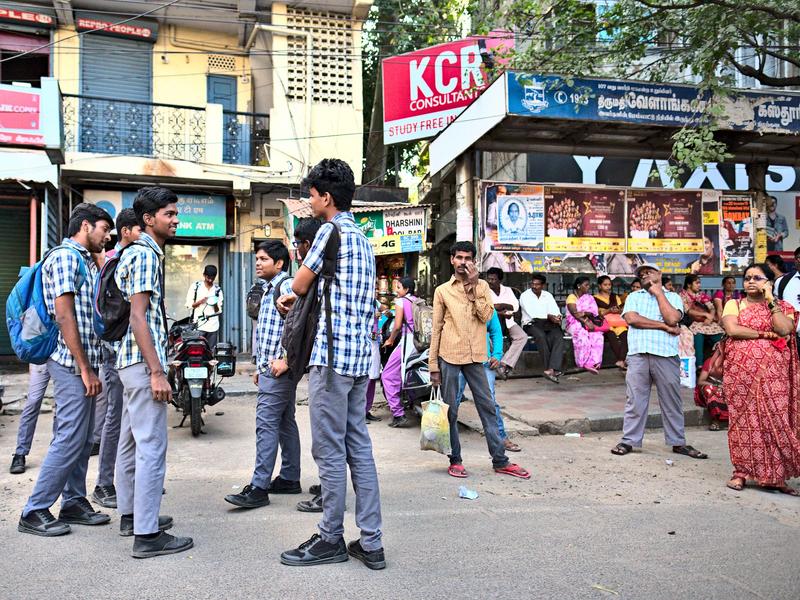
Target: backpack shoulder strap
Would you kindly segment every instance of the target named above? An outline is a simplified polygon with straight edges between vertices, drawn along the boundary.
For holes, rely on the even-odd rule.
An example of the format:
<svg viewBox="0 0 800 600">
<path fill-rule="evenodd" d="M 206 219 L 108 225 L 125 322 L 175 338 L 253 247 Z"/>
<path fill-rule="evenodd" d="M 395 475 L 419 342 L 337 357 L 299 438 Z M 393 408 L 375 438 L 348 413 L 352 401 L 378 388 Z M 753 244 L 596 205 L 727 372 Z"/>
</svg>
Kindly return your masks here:
<svg viewBox="0 0 800 600">
<path fill-rule="evenodd" d="M 334 355 L 332 325 L 331 288 L 332 282 L 335 277 L 341 240 L 341 231 L 338 223 L 332 222 L 334 226 L 330 236 L 327 241 L 325 251 L 325 256 L 321 273 L 324 279 L 323 286 L 323 292 L 326 328 L 327 348 L 327 363 L 328 371 L 326 381 L 326 390 L 328 390 L 332 380 Z"/>
<path fill-rule="evenodd" d="M 783 300 L 784 293 L 787 286 L 790 280 L 794 278 L 795 274 L 787 274 L 789 273 L 783 275 L 777 289 L 777 295 L 776 293 L 778 299 Z"/>
<path fill-rule="evenodd" d="M 200 281 L 196 281 L 195 284 L 194 288 L 194 292 L 193 303 L 197 301 L 197 297 L 200 284 Z"/>
</svg>

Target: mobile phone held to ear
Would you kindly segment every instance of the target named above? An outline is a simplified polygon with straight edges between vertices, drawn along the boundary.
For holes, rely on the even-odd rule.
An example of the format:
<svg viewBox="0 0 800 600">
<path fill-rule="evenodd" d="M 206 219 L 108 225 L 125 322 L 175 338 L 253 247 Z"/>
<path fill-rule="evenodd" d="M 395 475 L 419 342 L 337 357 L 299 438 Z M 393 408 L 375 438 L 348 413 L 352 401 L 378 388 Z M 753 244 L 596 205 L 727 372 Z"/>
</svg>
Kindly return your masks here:
<svg viewBox="0 0 800 600">
<path fill-rule="evenodd" d="M 647 281 L 645 281 L 642 285 L 645 290 L 649 290 L 651 286 L 652 288 L 653 282 L 649 280 Z"/>
</svg>

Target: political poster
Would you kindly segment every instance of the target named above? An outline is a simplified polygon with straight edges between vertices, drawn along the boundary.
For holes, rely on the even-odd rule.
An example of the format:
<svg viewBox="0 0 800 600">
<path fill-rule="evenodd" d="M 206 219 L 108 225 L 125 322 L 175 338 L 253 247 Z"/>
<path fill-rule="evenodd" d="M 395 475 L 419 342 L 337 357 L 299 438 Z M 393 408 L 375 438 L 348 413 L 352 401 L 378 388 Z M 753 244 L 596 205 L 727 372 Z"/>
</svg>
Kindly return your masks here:
<svg viewBox="0 0 800 600">
<path fill-rule="evenodd" d="M 719 208 L 720 220 L 721 273 L 742 273 L 747 266 L 753 262 L 754 256 L 754 227 L 751 196 L 738 195 L 721 195 Z"/>
<path fill-rule="evenodd" d="M 545 251 L 576 252 L 624 252 L 626 248 L 625 229 L 625 191 L 618 189 L 566 187 L 549 187 L 545 187 L 545 222 L 546 226 Z"/>
<path fill-rule="evenodd" d="M 629 190 L 627 197 L 628 252 L 659 253 L 700 253 L 704 252 L 703 228 L 702 191 L 664 190 L 643 190 Z"/>
<path fill-rule="evenodd" d="M 544 247 L 544 187 L 540 185 L 531 185 L 515 183 L 483 182 L 481 198 L 482 248 L 484 252 L 515 251 L 541 252 Z"/>
</svg>

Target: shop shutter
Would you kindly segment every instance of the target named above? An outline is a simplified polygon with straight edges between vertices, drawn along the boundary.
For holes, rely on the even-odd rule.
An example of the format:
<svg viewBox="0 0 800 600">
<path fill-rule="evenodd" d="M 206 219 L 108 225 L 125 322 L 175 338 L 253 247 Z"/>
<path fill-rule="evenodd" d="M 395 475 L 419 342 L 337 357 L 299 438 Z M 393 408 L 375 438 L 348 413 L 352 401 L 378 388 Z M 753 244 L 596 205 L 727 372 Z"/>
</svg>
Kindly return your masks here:
<svg viewBox="0 0 800 600">
<path fill-rule="evenodd" d="M 79 151 L 123 155 L 152 156 L 153 128 L 153 108 L 151 104 L 152 70 L 152 45 L 145 42 L 111 38 L 94 34 L 81 37 L 81 93 L 79 127 Z"/>
<path fill-rule="evenodd" d="M 81 94 L 112 99 L 151 102 L 152 78 L 152 44 L 133 40 L 118 39 L 94 34 L 81 36 Z"/>
<path fill-rule="evenodd" d="M 29 242 L 29 230 L 27 226 L 29 213 L 27 207 L 12 208 L 6 207 L 0 207 L 0 308 L 5 321 L 6 300 L 11 290 L 17 281 L 20 267 L 28 264 Z M 0 355 L 6 355 L 13 354 L 7 329 L 4 324 L 0 329 Z"/>
</svg>

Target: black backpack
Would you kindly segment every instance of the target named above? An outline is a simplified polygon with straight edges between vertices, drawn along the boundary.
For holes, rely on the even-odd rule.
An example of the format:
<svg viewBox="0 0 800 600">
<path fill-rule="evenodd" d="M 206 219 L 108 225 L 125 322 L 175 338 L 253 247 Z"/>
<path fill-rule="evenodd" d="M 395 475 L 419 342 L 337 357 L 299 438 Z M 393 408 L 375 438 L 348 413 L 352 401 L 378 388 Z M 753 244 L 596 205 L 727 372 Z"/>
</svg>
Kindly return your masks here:
<svg viewBox="0 0 800 600">
<path fill-rule="evenodd" d="M 130 302 L 124 297 L 115 280 L 115 274 L 121 258 L 124 252 L 135 244 L 150 249 L 145 243 L 133 242 L 121 250 L 114 256 L 107 260 L 97 278 L 95 296 L 95 329 L 102 340 L 110 342 L 120 341 L 126 334 L 129 328 L 130 308 Z M 160 273 L 161 297 L 161 307 L 165 329 L 167 322 L 164 301 L 164 273 L 163 268 Z M 97 316 L 102 321 L 102 327 L 98 327 Z"/>
<path fill-rule="evenodd" d="M 335 277 L 340 240 L 339 226 L 333 222 L 335 227 L 326 244 L 322 270 L 305 295 L 298 298 L 286 316 L 281 342 L 285 350 L 290 379 L 295 382 L 299 381 L 307 370 L 316 337 L 321 306 L 318 290 L 321 281 L 323 288 L 323 297 L 325 304 L 327 343 L 327 353 L 328 375 L 332 374 L 333 356 L 332 313 L 330 305 L 330 288 Z"/>
<path fill-rule="evenodd" d="M 257 320 L 258 318 L 261 303 L 264 292 L 264 288 L 263 283 L 256 281 L 250 289 L 246 297 L 246 310 L 247 314 L 250 319 Z"/>
</svg>

